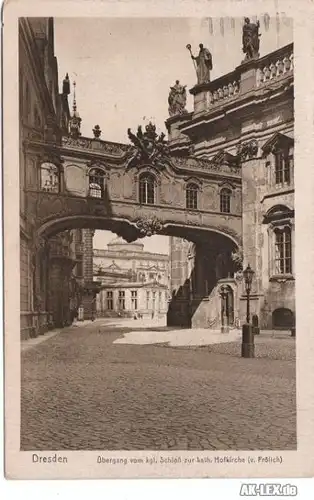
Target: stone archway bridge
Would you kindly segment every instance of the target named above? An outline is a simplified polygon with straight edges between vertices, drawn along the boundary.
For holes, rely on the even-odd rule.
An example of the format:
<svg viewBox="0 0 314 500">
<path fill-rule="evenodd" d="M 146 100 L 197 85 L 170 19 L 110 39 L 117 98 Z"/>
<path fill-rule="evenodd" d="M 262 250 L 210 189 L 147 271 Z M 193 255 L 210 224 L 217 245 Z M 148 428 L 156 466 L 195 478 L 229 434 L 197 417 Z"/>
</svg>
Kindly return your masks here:
<svg viewBox="0 0 314 500">
<path fill-rule="evenodd" d="M 58 180 L 53 189 L 47 188 L 38 176 L 38 189 L 26 189 L 28 209 L 34 216 L 36 238 L 42 237 L 46 238 L 61 231 L 78 227 L 110 230 L 130 241 L 154 234 L 174 235 L 193 240 L 205 233 L 212 232 L 225 236 L 237 246 L 241 245 L 241 208 L 242 204 L 241 167 L 237 157 L 230 155 L 217 163 L 192 156 L 172 156 L 162 134 L 158 139 L 154 126 L 148 125 L 144 134 L 139 129 L 136 137 L 128 130 L 133 145 L 113 143 L 100 140 L 97 136 L 93 139 L 82 137 L 63 137 L 60 146 L 54 146 L 34 140 L 28 140 L 27 145 L 54 170 Z M 221 192 L 225 187 L 230 195 L 229 205 L 221 207 Z M 141 187 L 141 182 L 145 177 L 150 179 L 150 200 Z M 95 174 L 98 174 L 98 186 L 102 184 L 98 194 L 92 193 L 91 180 L 95 183 Z M 188 200 L 188 190 L 192 186 L 194 190 L 192 204 Z M 42 169 L 43 160 L 38 167 Z"/>
</svg>

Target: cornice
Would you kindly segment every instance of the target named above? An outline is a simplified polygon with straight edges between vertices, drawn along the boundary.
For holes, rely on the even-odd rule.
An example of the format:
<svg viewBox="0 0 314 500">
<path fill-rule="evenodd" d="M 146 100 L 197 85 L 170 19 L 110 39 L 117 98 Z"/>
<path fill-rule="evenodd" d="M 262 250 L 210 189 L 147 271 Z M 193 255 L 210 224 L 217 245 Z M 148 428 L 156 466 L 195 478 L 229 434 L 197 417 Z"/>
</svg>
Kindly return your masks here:
<svg viewBox="0 0 314 500">
<path fill-rule="evenodd" d="M 256 108 L 262 105 L 266 102 L 277 98 L 281 98 L 285 95 L 291 98 L 293 104 L 293 75 L 288 76 L 265 86 L 261 86 L 243 94 L 239 93 L 237 98 L 230 101 L 222 101 L 220 106 L 220 104 L 199 113 L 195 114 L 189 122 L 178 126 L 179 130 L 184 134 L 188 136 L 195 133 L 196 128 L 207 126 L 213 122 L 215 122 L 237 112 L 253 113 L 257 113 Z"/>
<path fill-rule="evenodd" d="M 93 258 L 116 258 L 122 260 L 132 260 L 136 259 L 140 261 L 149 260 L 164 261 L 168 261 L 168 254 L 159 254 L 146 252 L 144 253 L 128 251 L 115 251 L 95 249 L 93 251 Z M 97 252 L 104 252 L 100 254 L 95 254 L 95 250 Z"/>
</svg>

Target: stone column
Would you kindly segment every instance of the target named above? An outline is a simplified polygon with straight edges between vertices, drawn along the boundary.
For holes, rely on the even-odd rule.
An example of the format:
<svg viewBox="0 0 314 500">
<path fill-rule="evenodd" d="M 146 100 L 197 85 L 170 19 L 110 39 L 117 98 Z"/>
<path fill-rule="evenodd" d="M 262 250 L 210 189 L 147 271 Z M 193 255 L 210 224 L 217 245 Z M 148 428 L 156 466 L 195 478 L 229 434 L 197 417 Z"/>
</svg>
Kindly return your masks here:
<svg viewBox="0 0 314 500">
<path fill-rule="evenodd" d="M 83 272 L 84 284 L 89 283 L 93 281 L 93 239 L 94 231 L 90 229 L 83 229 L 83 251 L 84 255 L 83 260 Z"/>
<path fill-rule="evenodd" d="M 260 203 L 261 197 L 261 189 L 265 182 L 264 178 L 263 165 L 261 161 L 257 158 L 242 162 L 242 194 L 243 246 L 243 263 L 245 268 L 249 263 L 255 274 L 253 278 L 250 303 L 251 315 L 255 314 L 259 315 L 261 304 L 263 297 L 262 278 L 263 268 L 266 264 L 267 271 L 267 263 L 263 263 L 262 255 L 264 244 L 263 238 L 262 216 Z M 240 300 L 240 320 L 245 323 L 246 297 L 244 283 L 242 283 L 243 288 Z"/>
<path fill-rule="evenodd" d="M 82 300 L 82 306 L 84 310 L 84 320 L 88 319 L 92 319 L 93 315 L 93 306 L 94 294 L 92 290 L 93 274 L 93 240 L 94 230 L 90 229 L 84 229 L 82 237 L 83 241 L 83 278 L 84 290 Z"/>
<path fill-rule="evenodd" d="M 168 325 L 187 325 L 189 322 L 189 301 L 187 285 L 187 265 L 189 242 L 181 238 L 171 237 L 170 246 L 170 278 L 171 300 L 169 305 L 168 318 Z"/>
</svg>

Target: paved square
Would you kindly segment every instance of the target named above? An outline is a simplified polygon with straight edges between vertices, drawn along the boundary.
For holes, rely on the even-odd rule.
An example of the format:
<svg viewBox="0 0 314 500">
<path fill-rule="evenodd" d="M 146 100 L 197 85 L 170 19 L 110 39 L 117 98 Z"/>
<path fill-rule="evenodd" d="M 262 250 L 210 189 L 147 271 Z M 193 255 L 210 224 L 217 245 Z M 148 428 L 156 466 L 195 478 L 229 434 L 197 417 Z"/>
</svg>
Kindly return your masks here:
<svg viewBox="0 0 314 500">
<path fill-rule="evenodd" d="M 22 450 L 223 450 L 296 450 L 295 362 L 293 356 L 257 357 L 253 359 L 243 359 L 239 357 L 240 344 L 233 343 L 189 348 L 160 345 L 127 345 L 113 342 L 132 329 L 119 324 L 113 325 L 103 320 L 81 326 L 73 326 L 64 330 L 42 342 L 22 350 L 21 445 Z M 275 345 L 275 352 L 293 352 L 294 344 L 292 339 L 265 339 L 259 338 L 261 353 L 266 344 Z"/>
</svg>

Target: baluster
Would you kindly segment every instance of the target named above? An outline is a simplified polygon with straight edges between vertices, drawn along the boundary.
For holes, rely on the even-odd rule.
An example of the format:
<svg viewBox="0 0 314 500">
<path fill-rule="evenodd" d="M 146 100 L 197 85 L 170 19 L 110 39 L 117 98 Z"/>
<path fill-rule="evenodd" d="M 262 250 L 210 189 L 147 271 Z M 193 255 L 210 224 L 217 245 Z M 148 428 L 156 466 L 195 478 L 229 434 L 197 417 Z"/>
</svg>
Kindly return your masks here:
<svg viewBox="0 0 314 500">
<path fill-rule="evenodd" d="M 228 86 L 228 92 L 229 96 L 232 96 L 234 93 L 234 89 L 232 83 L 229 83 Z"/>
<path fill-rule="evenodd" d="M 226 84 L 223 88 L 223 94 L 226 99 L 229 95 L 228 87 Z"/>
<path fill-rule="evenodd" d="M 214 101 L 213 94 L 210 90 L 208 94 L 209 95 L 208 100 L 209 98 L 209 102 L 211 105 Z"/>
<path fill-rule="evenodd" d="M 283 59 L 284 73 L 285 73 L 290 70 L 291 64 L 290 58 L 286 57 Z"/>
<path fill-rule="evenodd" d="M 277 71 L 277 76 L 281 75 L 284 71 L 284 64 L 282 60 L 278 60 L 276 63 Z"/>
<path fill-rule="evenodd" d="M 258 68 L 256 74 L 256 85 L 258 88 L 263 81 L 263 74 L 260 68 Z"/>
<path fill-rule="evenodd" d="M 270 70 L 268 66 L 267 68 L 266 65 L 263 70 L 264 77 L 264 81 L 265 81 L 269 80 L 270 76 L 271 72 L 270 74 Z"/>
<path fill-rule="evenodd" d="M 294 68 L 294 54 L 292 53 L 289 58 L 290 59 L 291 67 L 290 65 L 290 70 L 293 70 Z"/>
<path fill-rule="evenodd" d="M 220 88 L 218 90 L 218 99 L 223 99 L 224 95 L 223 94 L 223 90 L 224 89 Z"/>
<path fill-rule="evenodd" d="M 214 90 L 213 93 L 213 100 L 215 103 L 218 99 L 218 97 L 217 90 Z"/>
<path fill-rule="evenodd" d="M 237 94 L 239 91 L 239 85 L 237 81 L 235 81 L 233 82 L 234 94 Z"/>
<path fill-rule="evenodd" d="M 277 73 L 277 69 L 274 63 L 272 62 L 270 65 L 269 69 L 270 71 L 270 79 L 272 79 L 276 77 Z"/>
</svg>

